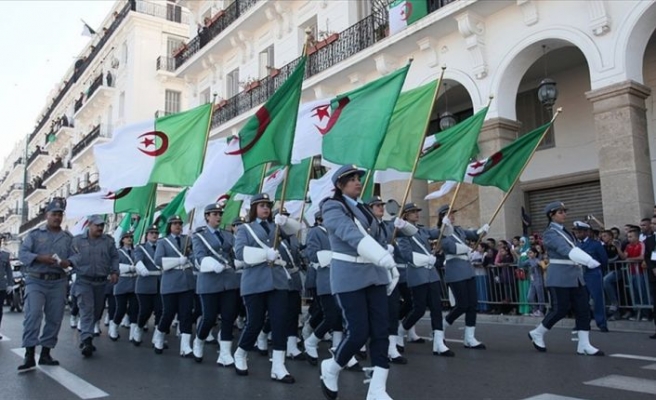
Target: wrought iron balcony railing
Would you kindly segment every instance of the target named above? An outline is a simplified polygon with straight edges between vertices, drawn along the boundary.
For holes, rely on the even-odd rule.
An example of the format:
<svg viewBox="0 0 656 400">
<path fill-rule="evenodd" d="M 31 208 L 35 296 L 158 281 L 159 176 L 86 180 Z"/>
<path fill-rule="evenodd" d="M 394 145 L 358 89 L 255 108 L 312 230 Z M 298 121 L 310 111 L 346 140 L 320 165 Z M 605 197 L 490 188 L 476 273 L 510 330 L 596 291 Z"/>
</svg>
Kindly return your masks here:
<svg viewBox="0 0 656 400">
<path fill-rule="evenodd" d="M 42 148 L 37 148 L 28 158 L 27 163 L 28 167 L 39 155 L 48 155 L 48 152 L 41 149 Z"/>
<path fill-rule="evenodd" d="M 20 226 L 19 229 L 19 233 L 22 233 L 35 227 L 40 223 L 46 220 L 46 213 L 43 209 L 40 213 Z"/>
<path fill-rule="evenodd" d="M 174 72 L 175 70 L 175 60 L 173 57 L 163 56 L 159 56 L 156 61 L 156 69 L 157 71 L 162 70 L 170 72 Z"/>
<path fill-rule="evenodd" d="M 81 141 L 74 146 L 71 152 L 71 156 L 74 157 L 78 155 L 96 139 L 99 137 L 111 137 L 111 128 L 106 125 L 96 125 Z"/>
</svg>

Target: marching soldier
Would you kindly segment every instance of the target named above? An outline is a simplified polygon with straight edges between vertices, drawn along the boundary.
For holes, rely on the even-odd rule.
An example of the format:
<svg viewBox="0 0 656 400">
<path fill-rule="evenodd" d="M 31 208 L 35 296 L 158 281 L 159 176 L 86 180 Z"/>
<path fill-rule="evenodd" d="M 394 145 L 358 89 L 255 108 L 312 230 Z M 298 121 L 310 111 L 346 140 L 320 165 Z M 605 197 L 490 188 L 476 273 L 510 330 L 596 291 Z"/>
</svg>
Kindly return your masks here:
<svg viewBox="0 0 656 400">
<path fill-rule="evenodd" d="M 116 302 L 116 309 L 115 314 L 110 322 L 108 336 L 112 341 L 116 341 L 119 337 L 118 328 L 123 318 L 127 313 L 130 323 L 130 327 L 129 342 L 134 342 L 135 330 L 137 327 L 138 306 L 136 296 L 134 292 L 137 278 L 133 249 L 133 233 L 128 231 L 123 233 L 120 240 L 121 246 L 118 251 L 119 255 L 119 279 L 114 288 L 114 294 Z"/>
<path fill-rule="evenodd" d="M 56 346 L 65 306 L 67 279 L 64 269 L 70 267 L 70 263 L 72 236 L 69 232 L 62 230 L 61 225 L 65 205 L 63 199 L 55 198 L 48 205 L 46 211 L 46 226 L 33 230 L 28 233 L 20 247 L 19 258 L 25 267 L 26 277 L 24 316 L 22 345 L 26 350 L 23 364 L 17 368 L 20 373 L 35 369 L 35 347 L 40 344 L 42 348 L 39 365 L 59 365 L 59 362 L 51 357 L 50 350 Z M 41 324 L 45 318 L 45 324 L 41 334 Z"/>
<path fill-rule="evenodd" d="M 373 370 L 367 395 L 367 399 L 389 399 L 386 390 L 386 383 L 389 370 L 389 361 L 387 356 L 388 344 L 389 318 L 387 293 L 390 282 L 390 271 L 396 270 L 396 262 L 388 250 L 387 245 L 375 240 L 379 235 L 380 226 L 367 207 L 357 201 L 362 191 L 361 179 L 365 172 L 352 165 L 346 165 L 337 170 L 332 179 L 336 194 L 323 203 L 322 212 L 325 227 L 328 231 L 332 252 L 332 259 L 330 267 L 332 293 L 336 296 L 346 322 L 348 333 L 339 345 L 333 358 L 325 360 L 321 363 L 322 390 L 325 397 L 331 400 L 338 397 L 338 378 L 341 371 L 364 344 L 369 340 L 371 359 Z"/>
<path fill-rule="evenodd" d="M 249 222 L 240 226 L 235 237 L 236 266 L 244 266 L 240 288 L 247 311 L 248 318 L 240 338 L 238 347 L 234 355 L 236 373 L 243 376 L 248 374 L 247 351 L 252 350 L 264 323 L 266 313 L 268 312 L 272 330 L 273 350 L 271 378 L 276 381 L 286 383 L 295 383 L 294 377 L 285 369 L 285 358 L 287 327 L 288 294 L 291 278 L 279 253 L 274 247 L 275 226 L 273 222 L 271 209 L 273 204 L 268 195 L 263 193 L 253 197 L 250 203 Z M 292 219 L 278 215 L 275 222 L 286 235 L 295 235 L 300 228 L 300 224 Z"/>
<path fill-rule="evenodd" d="M 161 297 L 159 291 L 159 284 L 161 273 L 155 262 L 155 253 L 159 236 L 159 230 L 157 225 L 151 225 L 146 232 L 146 241 L 135 248 L 134 253 L 135 268 L 139 276 L 137 277 L 135 287 L 135 293 L 138 299 L 139 309 L 133 344 L 138 347 L 142 342 L 143 330 L 151 316 L 154 312 L 155 318 L 155 327 L 158 324 L 162 313 L 162 306 Z"/>
<path fill-rule="evenodd" d="M 193 266 L 188 257 L 190 250 L 187 235 L 182 235 L 182 228 L 183 222 L 180 216 L 168 217 L 166 230 L 167 236 L 158 240 L 155 255 L 156 265 L 161 266 L 162 271 L 161 284 L 161 289 L 163 308 L 162 316 L 154 333 L 154 346 L 156 354 L 163 354 L 165 336 L 169 331 L 174 317 L 177 313 L 181 335 L 180 340 L 180 356 L 185 357 L 192 356 L 191 339 L 195 282 L 196 278 L 193 273 Z"/>
<path fill-rule="evenodd" d="M 583 250 L 576 246 L 574 237 L 564 227 L 567 210 L 562 202 L 553 202 L 546 205 L 545 212 L 550 224 L 543 233 L 543 245 L 549 256 L 549 266 L 546 277 L 546 286 L 548 287 L 553 307 L 544 318 L 541 324 L 529 333 L 529 337 L 537 351 L 546 352 L 546 345 L 543 337 L 557 322 L 566 316 L 570 309 L 575 313 L 575 329 L 578 333 L 578 339 L 577 354 L 584 355 L 603 356 L 604 352 L 592 346 L 589 341 L 590 319 L 588 296 L 582 271 L 582 266 L 594 269 L 599 267 L 600 263 L 595 260 Z"/>
<path fill-rule="evenodd" d="M 76 273 L 75 294 L 80 312 L 81 330 L 81 353 L 85 358 L 90 357 L 95 349 L 92 343 L 95 321 L 99 320 L 103 312 L 105 287 L 109 274 L 111 283 L 117 283 L 119 271 L 119 256 L 112 237 L 103 233 L 105 222 L 102 217 L 95 215 L 89 218 L 89 225 L 88 232 L 77 236 L 73 240 L 73 249 L 75 253 L 70 259 Z"/>
<path fill-rule="evenodd" d="M 2 321 L 3 311 L 5 300 L 5 296 L 9 296 L 13 295 L 13 270 L 10 263 L 10 255 L 8 252 L 0 250 L 0 325 Z M 3 238 L 0 236 L 0 245 Z M 0 340 L 2 337 L 0 334 Z"/>
<path fill-rule="evenodd" d="M 232 355 L 233 325 L 238 315 L 240 298 L 237 291 L 240 281 L 239 275 L 235 271 L 230 253 L 234 243 L 234 239 L 231 233 L 220 229 L 220 225 L 223 213 L 223 207 L 219 204 L 213 203 L 205 207 L 204 215 L 207 226 L 200 228 L 193 236 L 192 240 L 193 244 L 194 258 L 199 266 L 200 272 L 197 278 L 197 285 L 196 290 L 202 306 L 202 320 L 197 329 L 197 335 L 193 343 L 193 354 L 197 362 L 201 362 L 203 357 L 203 345 L 217 319 L 219 309 L 221 313 L 220 344 L 220 351 L 217 363 L 226 367 L 235 364 Z"/>
<path fill-rule="evenodd" d="M 438 227 L 444 230 L 441 242 L 441 247 L 445 254 L 445 281 L 451 289 L 455 298 L 455 305 L 443 321 L 443 329 L 453 324 L 461 315 L 465 314 L 464 348 L 483 349 L 487 347 L 475 338 L 475 331 L 477 311 L 477 295 L 474 268 L 471 263 L 469 257 L 471 250 L 466 241 L 477 241 L 481 235 L 485 235 L 489 229 L 489 225 L 485 224 L 477 231 L 464 229 L 458 226 L 454 226 L 455 211 L 450 212 L 448 205 L 443 205 L 438 210 Z"/>
</svg>

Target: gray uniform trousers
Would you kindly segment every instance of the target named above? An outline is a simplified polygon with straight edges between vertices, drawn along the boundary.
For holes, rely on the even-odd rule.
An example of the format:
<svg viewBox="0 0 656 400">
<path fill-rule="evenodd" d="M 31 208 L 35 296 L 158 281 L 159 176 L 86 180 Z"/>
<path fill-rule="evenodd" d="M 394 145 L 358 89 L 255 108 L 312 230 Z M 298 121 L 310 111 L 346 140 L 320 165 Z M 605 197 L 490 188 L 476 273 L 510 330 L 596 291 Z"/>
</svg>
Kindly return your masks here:
<svg viewBox="0 0 656 400">
<path fill-rule="evenodd" d="M 57 339 L 64 313 L 67 284 L 67 280 L 62 270 L 62 279 L 49 281 L 38 279 L 28 276 L 26 280 L 24 313 L 22 347 L 33 347 L 39 345 L 50 348 L 54 348 L 57 343 Z M 41 324 L 44 317 L 45 313 L 45 323 L 41 332 Z"/>
<path fill-rule="evenodd" d="M 80 312 L 80 324 L 81 332 L 80 339 L 83 341 L 88 338 L 93 338 L 94 329 L 94 325 L 102 316 L 104 310 L 105 296 L 105 282 L 92 282 L 88 281 L 83 278 L 77 278 L 75 285 L 74 292 Z"/>
</svg>

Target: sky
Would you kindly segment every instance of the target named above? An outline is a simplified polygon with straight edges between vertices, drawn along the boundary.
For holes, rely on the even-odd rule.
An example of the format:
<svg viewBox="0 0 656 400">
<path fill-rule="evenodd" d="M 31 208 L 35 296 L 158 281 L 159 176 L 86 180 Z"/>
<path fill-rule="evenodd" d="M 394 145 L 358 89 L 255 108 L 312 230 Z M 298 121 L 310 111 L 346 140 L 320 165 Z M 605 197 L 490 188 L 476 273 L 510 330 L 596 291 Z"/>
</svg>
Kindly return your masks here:
<svg viewBox="0 0 656 400">
<path fill-rule="evenodd" d="M 77 56 L 92 38 L 81 36 L 83 25 L 81 18 L 96 31 L 113 6 L 115 0 L 70 0 L 66 1 L 48 0 L 43 1 L 31 0 L 0 0 L 0 36 L 5 38 L 0 44 L 0 52 L 3 56 L 0 65 L 0 120 L 3 124 L 3 128 L 0 132 L 0 167 L 15 160 L 5 160 L 12 150 L 15 144 L 32 131 L 52 89 L 61 82 Z"/>
</svg>

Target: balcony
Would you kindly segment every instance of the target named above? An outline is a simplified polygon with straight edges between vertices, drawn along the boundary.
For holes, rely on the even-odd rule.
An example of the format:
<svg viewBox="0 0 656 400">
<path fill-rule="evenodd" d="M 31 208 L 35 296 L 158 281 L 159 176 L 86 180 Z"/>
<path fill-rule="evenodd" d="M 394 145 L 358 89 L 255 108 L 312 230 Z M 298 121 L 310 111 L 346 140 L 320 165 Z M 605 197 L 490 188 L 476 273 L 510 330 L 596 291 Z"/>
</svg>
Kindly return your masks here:
<svg viewBox="0 0 656 400">
<path fill-rule="evenodd" d="M 17 218 L 22 218 L 22 214 L 23 210 L 22 208 L 10 208 L 5 216 L 5 223 L 8 223 L 12 221 L 12 219 Z"/>
<path fill-rule="evenodd" d="M 175 60 L 173 57 L 163 56 L 159 56 L 156 61 L 156 69 L 159 73 L 159 71 L 164 71 L 173 73 L 175 70 Z"/>
<path fill-rule="evenodd" d="M 160 4 L 150 3 L 142 1 L 138 1 L 136 4 L 136 8 L 134 11 L 159 18 L 169 21 L 188 25 L 190 17 L 188 12 L 183 10 L 180 6 L 173 4 L 168 4 L 164 6 Z"/>
<path fill-rule="evenodd" d="M 53 183 L 52 187 L 59 187 L 68 176 L 68 174 L 71 170 L 71 165 L 69 161 L 66 165 L 60 157 L 54 161 L 52 161 L 46 170 L 43 175 L 43 185 L 48 185 Z M 60 176 L 63 179 L 59 179 Z"/>
<path fill-rule="evenodd" d="M 84 184 L 80 184 L 76 193 L 74 194 L 84 194 L 96 192 L 100 190 L 100 188 L 98 180 L 93 181 L 95 182 L 90 182 L 82 186 Z"/>
<path fill-rule="evenodd" d="M 91 152 L 87 151 L 97 142 L 104 142 L 111 137 L 111 127 L 107 125 L 97 125 L 79 142 L 72 148 L 71 153 L 71 162 L 74 163 L 79 159 L 89 153 Z"/>
<path fill-rule="evenodd" d="M 12 192 L 17 191 L 22 191 L 24 186 L 23 183 L 14 183 L 9 187 L 8 192 L 8 194 L 12 195 Z"/>
<path fill-rule="evenodd" d="M 31 198 L 33 194 L 41 194 L 46 193 L 46 188 L 44 184 L 43 183 L 43 178 L 41 177 L 37 177 L 33 182 L 27 185 L 25 192 L 25 199 L 27 200 Z"/>
<path fill-rule="evenodd" d="M 94 111 L 102 110 L 106 105 L 110 104 L 113 95 L 115 91 L 114 84 L 114 77 L 109 73 L 105 77 L 101 72 L 90 85 L 86 94 L 81 96 L 75 103 L 74 109 L 75 113 L 75 118 L 78 120 L 83 120 L 91 116 Z"/>
<path fill-rule="evenodd" d="M 38 227 L 44 223 L 45 223 L 46 219 L 46 213 L 44 208 L 43 210 L 41 210 L 39 214 L 26 222 L 20 226 L 19 231 L 20 235 L 21 234 L 34 228 Z"/>
<path fill-rule="evenodd" d="M 187 43 L 179 50 L 175 56 L 175 68 L 178 69 L 188 60 L 223 32 L 260 0 L 236 0 L 225 9 L 220 11 L 209 20 L 205 22 L 205 26 L 199 32 L 197 36 Z"/>
<path fill-rule="evenodd" d="M 28 169 L 36 169 L 38 170 L 42 168 L 43 161 L 47 158 L 48 152 L 44 150 L 38 145 L 34 152 L 28 157 L 27 161 L 27 165 Z"/>
</svg>

